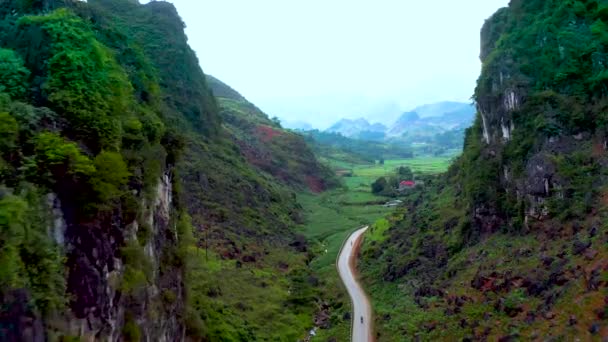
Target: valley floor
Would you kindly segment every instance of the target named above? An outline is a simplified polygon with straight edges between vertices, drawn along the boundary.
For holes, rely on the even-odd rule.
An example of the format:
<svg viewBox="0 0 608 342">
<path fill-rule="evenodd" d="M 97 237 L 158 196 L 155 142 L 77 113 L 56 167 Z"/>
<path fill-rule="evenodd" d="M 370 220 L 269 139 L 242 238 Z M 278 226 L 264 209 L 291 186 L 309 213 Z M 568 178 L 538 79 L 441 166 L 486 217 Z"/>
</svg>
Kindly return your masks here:
<svg viewBox="0 0 608 342">
<path fill-rule="evenodd" d="M 316 194 L 302 193 L 298 195 L 298 200 L 303 206 L 306 213 L 306 224 L 300 227 L 300 230 L 312 244 L 316 257 L 311 263 L 312 270 L 320 279 L 319 287 L 323 291 L 322 296 L 329 318 L 325 323 L 325 329 L 319 329 L 317 335 L 312 341 L 325 341 L 333 337 L 337 341 L 347 341 L 350 333 L 350 315 L 351 307 L 349 298 L 336 270 L 336 262 L 341 246 L 351 233 L 361 226 L 372 223 L 376 220 L 390 213 L 392 209 L 384 207 L 378 204 L 368 204 L 368 202 L 378 200 L 374 195 L 355 192 L 348 190 L 335 190 L 326 193 Z"/>
<path fill-rule="evenodd" d="M 362 164 L 349 164 L 333 160 L 328 161 L 335 171 L 347 169 L 352 172 L 351 177 L 343 177 L 344 187 L 318 194 L 300 193 L 297 197 L 305 212 L 305 224 L 298 229 L 311 243 L 316 256 L 311 263 L 312 270 L 320 279 L 319 288 L 324 288 L 322 297 L 325 302 L 320 307 L 327 306 L 322 311 L 330 315 L 325 322 L 324 329 L 319 329 L 312 341 L 347 341 L 350 333 L 351 311 L 350 299 L 336 271 L 336 262 L 341 246 L 352 233 L 362 226 L 369 225 L 381 226 L 385 218 L 395 210 L 383 206 L 390 198 L 372 195 L 369 187 L 377 178 L 391 174 L 400 166 L 408 166 L 418 173 L 437 173 L 445 171 L 449 165 L 451 158 L 445 157 L 418 157 L 420 158 L 397 160 L 386 160 L 384 165 Z M 379 228 L 365 235 L 374 235 L 381 234 Z"/>
</svg>

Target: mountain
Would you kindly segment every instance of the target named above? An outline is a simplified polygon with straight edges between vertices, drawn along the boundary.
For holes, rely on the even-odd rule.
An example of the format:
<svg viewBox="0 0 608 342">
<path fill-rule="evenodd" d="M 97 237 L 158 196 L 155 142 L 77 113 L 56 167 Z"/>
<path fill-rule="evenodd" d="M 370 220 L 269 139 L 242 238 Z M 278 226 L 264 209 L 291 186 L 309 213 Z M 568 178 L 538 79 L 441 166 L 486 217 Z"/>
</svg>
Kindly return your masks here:
<svg viewBox="0 0 608 342">
<path fill-rule="evenodd" d="M 273 116 L 278 116 L 281 120 L 294 121 L 302 121 L 309 122 L 313 127 L 326 128 L 334 124 L 337 118 L 349 117 L 354 113 L 364 113 L 367 120 L 371 122 L 379 122 L 386 124 L 394 121 L 401 112 L 399 105 L 396 102 L 380 100 L 359 95 L 347 94 L 330 93 L 321 95 L 291 94 L 282 94 L 260 103 L 266 112 Z"/>
<path fill-rule="evenodd" d="M 608 190 L 607 114 L 608 104 L 606 58 L 608 46 L 608 5 L 602 1 L 571 1 L 513 0 L 486 21 L 481 32 L 481 57 L 483 66 L 474 95 L 478 114 L 472 127 L 466 130 L 463 153 L 444 176 L 426 179 L 425 188 L 408 193 L 401 208 L 393 215 L 373 226 L 362 248 L 361 273 L 374 303 L 378 341 L 393 341 L 412 335 L 421 340 L 600 340 L 605 333 L 608 256 L 607 249 Z"/>
<path fill-rule="evenodd" d="M 402 113 L 396 121 L 388 127 L 380 123 L 370 124 L 367 120 L 362 118 L 354 120 L 348 119 L 341 119 L 324 132 L 329 133 L 338 133 L 348 138 L 366 141 L 388 142 L 392 145 L 405 145 L 410 151 L 414 150 L 416 154 L 433 154 L 438 155 L 444 153 L 448 150 L 461 150 L 464 136 L 464 130 L 472 125 L 475 115 L 476 109 L 471 104 L 452 102 L 442 102 L 438 103 L 422 106 L 413 111 Z M 421 110 L 422 115 L 416 111 Z"/>
<path fill-rule="evenodd" d="M 418 113 L 419 116 L 423 118 L 432 117 L 438 117 L 442 116 L 447 113 L 463 112 L 475 112 L 474 104 L 457 102 L 446 101 L 436 103 L 423 105 L 415 108 L 411 111 Z"/>
<path fill-rule="evenodd" d="M 332 185 L 333 175 L 317 161 L 301 136 L 285 130 L 230 87 L 203 73 L 184 33 L 184 24 L 172 4 L 157 0 L 144 5 L 132 0 L 53 0 L 31 1 L 8 0 L 0 3 L 0 336 L 7 341 L 82 340 L 198 340 L 209 341 L 298 340 L 311 328 L 317 293 L 308 279 L 314 277 L 307 263 L 310 251 L 303 237 L 292 230 L 302 219 L 302 208 L 296 201 L 295 191 L 320 191 Z"/>
<path fill-rule="evenodd" d="M 409 112 L 403 113 L 400 117 L 396 122 L 396 124 L 404 124 L 402 125 L 412 124 L 420 121 L 422 119 L 421 118 L 417 112 L 413 111 L 414 112 Z"/>
<path fill-rule="evenodd" d="M 407 112 L 402 114 L 396 122 L 391 127 L 388 132 L 389 136 L 394 136 L 399 137 L 403 135 L 407 132 L 411 132 L 419 130 L 425 131 L 429 131 L 433 133 L 438 129 L 432 128 L 430 124 L 425 120 L 421 120 L 419 114 L 415 112 Z"/>
<path fill-rule="evenodd" d="M 427 136 L 454 130 L 463 130 L 468 127 L 473 123 L 475 116 L 475 108 L 469 104 L 449 102 L 444 102 L 436 104 L 422 106 L 413 111 L 403 113 L 389 129 L 387 135 L 393 137 L 401 137 L 407 134 L 411 136 L 414 132 L 421 136 Z M 417 111 L 420 110 L 423 114 Z"/>
<path fill-rule="evenodd" d="M 213 76 L 206 74 L 206 81 L 215 96 L 217 97 L 229 99 L 237 101 L 243 101 L 243 102 L 247 101 L 242 95 L 232 88 L 224 83 Z"/>
<path fill-rule="evenodd" d="M 333 133 L 339 133 L 347 137 L 356 137 L 363 133 L 369 132 L 378 133 L 382 133 L 387 130 L 384 125 L 378 123 L 370 124 L 367 120 L 363 118 L 353 120 L 349 119 L 342 119 L 327 129 L 326 132 Z"/>
<path fill-rule="evenodd" d="M 362 118 L 354 120 L 348 119 L 342 119 L 326 130 L 326 132 L 333 133 L 339 133 L 347 137 L 356 139 L 380 141 L 388 139 L 395 140 L 402 140 L 409 144 L 417 142 L 423 142 L 436 136 L 442 134 L 452 131 L 463 131 L 472 124 L 475 116 L 475 108 L 470 104 L 454 102 L 442 102 L 438 103 L 426 105 L 418 107 L 412 111 L 403 113 L 395 122 L 388 126 L 378 123 L 370 124 L 367 120 Z"/>
<path fill-rule="evenodd" d="M 293 189 L 320 192 L 336 185 L 332 171 L 319 163 L 301 135 L 284 129 L 276 122 L 269 119 L 267 115 L 235 91 L 228 92 L 224 91 L 231 88 L 217 79 L 207 76 L 210 81 L 209 85 L 212 92 L 216 96 L 225 127 L 240 149 L 242 156 L 252 165 Z"/>
</svg>

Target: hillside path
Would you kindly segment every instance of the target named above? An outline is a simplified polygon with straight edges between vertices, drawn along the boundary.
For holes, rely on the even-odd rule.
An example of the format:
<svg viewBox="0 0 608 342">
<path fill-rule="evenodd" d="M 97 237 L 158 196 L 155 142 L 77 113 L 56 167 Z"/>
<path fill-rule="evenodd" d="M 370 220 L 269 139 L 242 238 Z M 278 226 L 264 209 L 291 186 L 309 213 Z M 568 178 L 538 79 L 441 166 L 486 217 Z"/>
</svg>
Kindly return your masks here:
<svg viewBox="0 0 608 342">
<path fill-rule="evenodd" d="M 352 342 L 369 342 L 373 341 L 372 330 L 372 312 L 370 303 L 365 293 L 356 278 L 356 258 L 362 236 L 368 228 L 367 226 L 358 230 L 351 234 L 345 243 L 338 257 L 337 266 L 339 274 L 351 298 L 353 311 L 352 322 Z M 363 316 L 363 322 L 360 321 Z"/>
</svg>

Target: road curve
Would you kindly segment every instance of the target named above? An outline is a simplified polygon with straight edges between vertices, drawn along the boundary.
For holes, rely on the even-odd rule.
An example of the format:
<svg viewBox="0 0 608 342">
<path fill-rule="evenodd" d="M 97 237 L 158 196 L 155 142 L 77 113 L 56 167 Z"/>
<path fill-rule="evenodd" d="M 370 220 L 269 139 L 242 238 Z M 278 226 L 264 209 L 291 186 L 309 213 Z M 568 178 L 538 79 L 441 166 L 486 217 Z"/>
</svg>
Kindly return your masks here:
<svg viewBox="0 0 608 342">
<path fill-rule="evenodd" d="M 367 225 L 351 234 L 345 243 L 338 257 L 337 265 L 339 274 L 351 298 L 353 310 L 352 327 L 352 342 L 369 342 L 373 341 L 372 332 L 372 312 L 370 303 L 364 291 L 357 281 L 356 276 L 356 255 L 357 247 L 363 234 L 368 229 Z M 363 323 L 360 321 L 363 316 Z"/>
</svg>

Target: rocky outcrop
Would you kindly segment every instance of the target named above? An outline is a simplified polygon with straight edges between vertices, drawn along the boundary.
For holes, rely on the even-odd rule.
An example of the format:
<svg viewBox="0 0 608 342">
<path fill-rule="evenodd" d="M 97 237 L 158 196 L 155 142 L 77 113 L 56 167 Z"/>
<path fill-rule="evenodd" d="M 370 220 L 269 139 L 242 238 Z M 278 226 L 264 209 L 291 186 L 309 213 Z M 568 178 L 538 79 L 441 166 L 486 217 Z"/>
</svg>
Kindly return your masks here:
<svg viewBox="0 0 608 342">
<path fill-rule="evenodd" d="M 0 336 L 3 341 L 21 341 L 42 342 L 47 340 L 46 332 L 44 328 L 44 323 L 38 313 L 34 311 L 28 303 L 31 301 L 31 297 L 27 290 L 23 289 L 19 289 L 0 296 L 0 300 L 3 305 L 3 309 L 0 313 Z"/>
<path fill-rule="evenodd" d="M 55 193 L 49 193 L 47 196 L 47 206 L 50 212 L 50 222 L 48 226 L 48 235 L 53 237 L 56 244 L 63 246 L 65 242 L 65 233 L 67 228 L 65 220 L 63 214 L 60 201 Z"/>
<path fill-rule="evenodd" d="M 525 221 L 547 219 L 550 215 L 549 202 L 564 200 L 568 194 L 565 189 L 571 189 L 577 178 L 586 176 L 563 175 L 558 164 L 576 153 L 581 152 L 591 155 L 590 145 L 600 146 L 604 140 L 602 132 L 595 127 L 599 121 L 591 119 L 597 115 L 598 107 L 580 108 L 599 101 L 603 93 L 592 94 L 588 88 L 583 96 L 583 88 L 575 90 L 573 83 L 585 84 L 595 72 L 593 57 L 586 61 L 567 69 L 563 69 L 564 64 L 574 52 L 576 42 L 568 42 L 569 36 L 556 37 L 553 28 L 534 21 L 542 21 L 538 11 L 546 11 L 555 21 L 554 25 L 577 26 L 583 33 L 588 27 L 589 23 L 556 20 L 566 20 L 558 5 L 545 6 L 539 1 L 528 2 L 515 0 L 506 8 L 500 10 L 487 20 L 481 31 L 481 57 L 483 68 L 475 93 L 477 109 L 481 155 L 490 156 L 488 160 L 499 165 L 499 174 L 493 186 L 496 194 L 505 193 L 514 201 L 522 203 L 525 210 Z M 474 218 L 487 230 L 489 222 L 495 222 L 496 215 L 503 216 L 513 215 L 489 208 L 492 204 L 485 203 L 472 209 Z M 589 164 L 602 163 L 605 149 L 598 148 Z M 574 76 L 569 80 L 561 83 L 567 72 Z M 572 28 L 559 28 L 565 32 Z M 596 8 L 590 5 L 589 10 Z"/>
<path fill-rule="evenodd" d="M 404 200 L 404 210 L 389 218 L 390 228 L 385 232 L 386 240 L 380 243 L 372 241 L 362 253 L 363 278 L 392 295 L 377 294 L 375 299 L 388 305 L 387 315 L 377 321 L 384 337 L 416 336 L 423 340 L 449 340 L 457 330 L 465 340 L 534 340 L 543 335 L 537 327 L 552 326 L 548 339 L 596 339 L 604 333 L 599 322 L 604 319 L 608 300 L 602 300 L 607 283 L 601 280 L 601 271 L 608 269 L 602 247 L 606 244 L 607 175 L 608 157 L 606 146 L 608 101 L 605 55 L 608 39 L 607 6 L 598 0 L 575 1 L 511 0 L 508 8 L 501 10 L 488 21 L 482 31 L 482 72 L 475 93 L 478 115 L 474 126 L 467 130 L 464 150 L 434 192 Z M 425 237 L 435 237 L 447 250 L 447 261 L 441 265 L 424 263 L 433 256 L 424 246 Z M 405 307 L 409 315 L 419 309 L 419 316 L 443 309 L 443 315 L 432 317 L 412 328 L 407 327 L 409 316 L 400 314 Z M 464 297 L 458 302 L 452 297 L 454 293 L 470 295 L 472 307 Z M 378 270 L 383 270 L 385 281 L 394 282 L 389 286 L 377 280 Z M 474 319 L 467 307 L 478 309 L 484 307 Z M 578 300 L 573 307 L 571 298 L 593 298 L 598 301 Z M 443 299 L 433 288 L 438 288 L 449 294 Z M 413 281 L 424 281 L 423 287 L 409 286 Z M 424 293 L 433 296 L 432 305 L 423 298 Z M 506 328 L 518 334 L 505 335 Z M 420 309 L 409 304 L 413 299 Z"/>
<path fill-rule="evenodd" d="M 124 326 L 129 318 L 140 328 L 142 340 L 172 341 L 184 336 L 185 332 L 183 325 L 178 319 L 183 306 L 183 296 L 182 275 L 180 269 L 162 270 L 160 257 L 166 248 L 176 243 L 176 231 L 170 224 L 172 211 L 172 186 L 169 173 L 165 173 L 157 185 L 154 198 L 148 204 L 144 199 L 142 221 L 122 222 L 118 213 L 119 209 L 95 222 L 85 225 L 67 225 L 65 244 L 68 272 L 68 291 L 72 296 L 65 329 L 72 335 L 89 340 L 100 340 L 117 341 L 122 339 Z M 130 241 L 137 241 L 137 231 L 143 227 L 151 228 L 150 236 L 144 246 L 144 254 L 152 268 L 149 278 L 144 286 L 133 293 L 129 293 L 124 289 L 125 263 L 122 250 Z M 163 293 L 172 292 L 175 297 L 172 303 L 163 302 L 161 288 Z"/>
<path fill-rule="evenodd" d="M 519 109 L 525 100 L 526 88 L 526 83 L 515 66 L 514 59 L 507 55 L 493 55 L 494 48 L 504 28 L 502 28 L 504 17 L 508 14 L 502 9 L 484 24 L 481 34 L 482 47 L 481 52 L 481 59 L 484 64 L 484 69 L 476 90 L 477 109 L 482 122 L 483 137 L 486 144 L 503 144 L 509 141 L 515 129 L 515 125 L 513 117 L 513 112 Z"/>
</svg>

